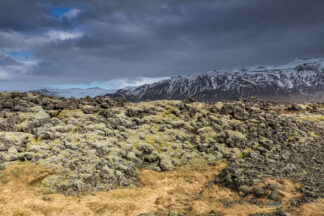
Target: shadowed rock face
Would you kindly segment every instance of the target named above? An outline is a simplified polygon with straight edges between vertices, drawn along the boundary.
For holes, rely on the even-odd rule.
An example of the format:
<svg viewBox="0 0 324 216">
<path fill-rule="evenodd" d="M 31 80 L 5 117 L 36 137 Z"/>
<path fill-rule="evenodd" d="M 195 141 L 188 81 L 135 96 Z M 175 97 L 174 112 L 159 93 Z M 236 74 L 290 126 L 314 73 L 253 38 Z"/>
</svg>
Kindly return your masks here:
<svg viewBox="0 0 324 216">
<path fill-rule="evenodd" d="M 45 192 L 59 192 L 68 194 L 83 193 L 98 190 L 105 190 L 137 184 L 138 171 L 148 169 L 160 172 L 186 167 L 214 165 L 221 161 L 228 164 L 227 168 L 209 184 L 222 184 L 240 193 L 240 196 L 269 197 L 275 201 L 281 200 L 276 185 L 259 185 L 267 178 L 288 178 L 302 184 L 300 191 L 303 195 L 302 199 L 293 201 L 295 205 L 318 198 L 323 198 L 324 190 L 323 180 L 324 166 L 324 105 L 319 103 L 294 104 L 269 102 L 253 98 L 230 102 L 204 103 L 189 101 L 159 101 L 136 103 L 131 103 L 124 100 L 105 97 L 74 99 L 65 99 L 34 94 L 18 93 L 0 93 L 0 160 L 1 168 L 15 161 L 27 161 L 57 170 L 41 180 Z"/>
<path fill-rule="evenodd" d="M 235 100 L 242 97 L 245 98 L 253 96 L 274 101 L 324 101 L 324 59 L 298 59 L 286 65 L 280 66 L 257 67 L 245 68 L 230 71 L 224 70 L 216 70 L 197 75 L 175 77 L 155 83 L 141 86 L 134 89 L 120 90 L 114 93 L 108 95 L 114 97 L 123 97 L 130 101 L 160 100 L 167 99 L 176 99 L 195 98 L 196 100 L 205 102 L 225 100 Z"/>
</svg>

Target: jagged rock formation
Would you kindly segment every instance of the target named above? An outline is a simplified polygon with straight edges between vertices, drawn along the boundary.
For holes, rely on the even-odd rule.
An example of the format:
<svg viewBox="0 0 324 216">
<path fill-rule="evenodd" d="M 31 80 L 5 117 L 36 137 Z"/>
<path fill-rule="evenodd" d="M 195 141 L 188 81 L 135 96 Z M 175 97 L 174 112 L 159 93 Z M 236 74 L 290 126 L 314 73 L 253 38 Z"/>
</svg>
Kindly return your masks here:
<svg viewBox="0 0 324 216">
<path fill-rule="evenodd" d="M 211 166 L 223 161 L 228 164 L 221 174 L 207 185 L 220 184 L 239 192 L 242 197 L 267 198 L 277 202 L 283 198 L 279 188 L 275 185 L 263 184 L 265 178 L 276 179 L 291 179 L 303 185 L 299 190 L 304 196 L 291 202 L 295 205 L 323 197 L 324 191 L 323 177 L 324 169 L 324 105 L 319 103 L 290 104 L 270 102 L 254 99 L 229 102 L 205 103 L 186 101 L 159 101 L 136 103 L 130 103 L 123 100 L 104 97 L 77 99 L 65 99 L 28 93 L 0 93 L 0 159 L 1 169 L 15 162 L 27 161 L 55 170 L 40 180 L 45 193 L 57 192 L 68 194 L 77 194 L 100 190 L 108 190 L 137 184 L 138 172 L 145 169 L 155 170 L 159 172 L 173 170 L 183 167 Z"/>
<path fill-rule="evenodd" d="M 243 68 L 232 70 L 214 70 L 209 72 L 196 75 L 186 76 L 180 76 L 165 80 L 156 83 L 144 85 L 133 89 L 121 89 L 114 93 L 108 95 L 114 97 L 123 97 L 131 101 L 159 100 L 166 99 L 177 99 L 194 98 L 200 101 L 204 101 L 235 100 L 241 97 L 245 98 L 253 96 L 274 101 L 324 101 L 324 59 L 298 59 L 288 64 L 280 66 L 264 66 Z"/>
</svg>

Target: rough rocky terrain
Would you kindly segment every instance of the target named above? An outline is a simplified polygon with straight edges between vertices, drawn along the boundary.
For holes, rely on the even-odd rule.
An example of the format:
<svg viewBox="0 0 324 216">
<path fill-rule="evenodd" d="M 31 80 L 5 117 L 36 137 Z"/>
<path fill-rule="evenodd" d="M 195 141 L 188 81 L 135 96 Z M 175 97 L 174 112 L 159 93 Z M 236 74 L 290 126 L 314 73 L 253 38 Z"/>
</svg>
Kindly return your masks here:
<svg viewBox="0 0 324 216">
<path fill-rule="evenodd" d="M 82 197 L 83 202 L 89 194 L 110 193 L 126 190 L 131 194 L 136 192 L 130 190 L 145 190 L 146 186 L 153 187 L 163 193 L 171 188 L 171 183 L 176 188 L 188 184 L 187 188 L 172 191 L 164 196 L 155 198 L 150 208 L 139 209 L 135 206 L 122 213 L 108 213 L 111 209 L 105 205 L 97 207 L 88 203 L 90 212 L 78 215 L 240 215 L 306 215 L 307 210 L 312 208 L 306 205 L 315 205 L 315 209 L 323 208 L 324 190 L 324 104 L 318 103 L 293 104 L 269 102 L 253 98 L 231 102 L 201 103 L 192 100 L 131 103 L 124 100 L 104 97 L 76 99 L 72 98 L 68 99 L 32 94 L 12 92 L 0 94 L 0 183 L 0 193 L 5 194 L 9 191 L 5 188 L 27 175 L 21 188 L 38 186 L 40 196 L 63 194 L 60 199 L 65 200 L 64 196 Z M 195 206 L 198 201 L 207 207 L 199 212 Z M 35 172 L 25 172 L 21 167 L 37 167 Z M 243 213 L 237 214 L 229 210 L 236 205 Z M 8 215 L 5 208 L 0 206 L 0 214 Z M 321 210 L 315 211 L 309 215 L 321 215 Z M 168 183 L 163 175 L 175 180 Z M 177 185 L 176 182 L 181 178 L 185 179 Z M 254 206 L 249 211 L 247 205 Z M 43 212 L 38 215 L 51 215 Z M 177 197 L 174 201 L 169 196 Z M 104 198 L 102 194 L 97 196 Z"/>
</svg>

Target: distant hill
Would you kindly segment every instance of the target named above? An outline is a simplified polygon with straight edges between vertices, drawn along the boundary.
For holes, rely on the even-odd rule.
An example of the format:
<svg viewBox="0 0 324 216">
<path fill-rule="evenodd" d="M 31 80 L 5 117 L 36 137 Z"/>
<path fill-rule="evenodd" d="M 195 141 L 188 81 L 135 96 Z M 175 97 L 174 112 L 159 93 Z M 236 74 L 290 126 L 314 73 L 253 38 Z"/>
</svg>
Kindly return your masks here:
<svg viewBox="0 0 324 216">
<path fill-rule="evenodd" d="M 68 89 L 42 89 L 31 91 L 40 94 L 44 94 L 50 96 L 65 97 L 70 98 L 68 97 L 82 98 L 87 96 L 94 97 L 101 95 L 102 95 L 115 92 L 117 90 L 111 89 L 91 88 L 84 89 L 76 88 L 72 88 Z"/>
</svg>

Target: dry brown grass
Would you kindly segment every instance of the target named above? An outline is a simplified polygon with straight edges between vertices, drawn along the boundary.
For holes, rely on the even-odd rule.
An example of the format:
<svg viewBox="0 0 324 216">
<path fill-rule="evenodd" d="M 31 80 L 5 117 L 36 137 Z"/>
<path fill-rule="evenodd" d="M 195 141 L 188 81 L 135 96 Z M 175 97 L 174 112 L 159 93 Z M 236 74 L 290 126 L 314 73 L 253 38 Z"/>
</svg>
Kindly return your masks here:
<svg viewBox="0 0 324 216">
<path fill-rule="evenodd" d="M 56 194 L 44 195 L 39 184 L 41 180 L 53 172 L 31 164 L 15 164 L 0 172 L 0 215 L 9 216 L 26 216 L 39 215 L 54 216 L 61 215 L 68 216 L 79 215 L 83 216 L 106 215 L 139 215 L 140 213 L 158 211 L 162 213 L 166 213 L 170 211 L 188 212 L 192 215 L 205 215 L 212 210 L 216 211 L 221 215 L 248 215 L 252 213 L 270 212 L 274 210 L 274 207 L 267 207 L 268 200 L 259 200 L 266 205 L 260 207 L 249 203 L 250 197 L 240 198 L 237 193 L 218 185 L 213 185 L 209 187 L 205 187 L 206 183 L 213 179 L 226 165 L 220 164 L 214 167 L 210 167 L 198 168 L 194 170 L 186 169 L 161 173 L 147 170 L 141 172 L 139 177 L 140 187 L 129 189 L 120 189 L 107 192 L 97 192 L 92 195 L 77 197 L 67 197 L 61 194 Z M 296 192 L 296 188 L 301 187 L 288 180 L 275 180 L 267 179 L 266 182 L 279 184 L 284 189 L 282 202 L 289 203 L 289 200 L 301 196 Z M 318 201 L 304 205 L 300 208 L 293 210 L 294 215 L 320 215 L 324 210 L 324 200 L 318 200 Z"/>
<path fill-rule="evenodd" d="M 324 216 L 324 199 L 319 199 L 314 202 L 302 205 L 300 208 L 297 208 L 292 211 L 292 215 L 309 216 Z"/>
</svg>

